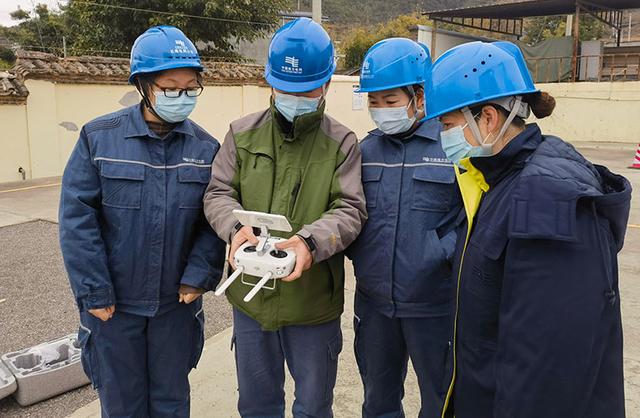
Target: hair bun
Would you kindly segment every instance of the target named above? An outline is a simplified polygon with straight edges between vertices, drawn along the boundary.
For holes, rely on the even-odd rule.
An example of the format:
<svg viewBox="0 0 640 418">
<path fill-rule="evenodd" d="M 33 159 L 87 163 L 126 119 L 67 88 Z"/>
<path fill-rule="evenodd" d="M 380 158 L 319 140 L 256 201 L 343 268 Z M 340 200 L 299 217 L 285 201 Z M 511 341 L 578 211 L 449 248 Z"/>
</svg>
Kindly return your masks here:
<svg viewBox="0 0 640 418">
<path fill-rule="evenodd" d="M 556 104 L 555 98 L 546 92 L 539 92 L 535 93 L 529 94 L 524 97 L 524 101 L 527 102 L 536 118 L 541 119 L 550 116 L 553 112 L 555 108 Z"/>
</svg>

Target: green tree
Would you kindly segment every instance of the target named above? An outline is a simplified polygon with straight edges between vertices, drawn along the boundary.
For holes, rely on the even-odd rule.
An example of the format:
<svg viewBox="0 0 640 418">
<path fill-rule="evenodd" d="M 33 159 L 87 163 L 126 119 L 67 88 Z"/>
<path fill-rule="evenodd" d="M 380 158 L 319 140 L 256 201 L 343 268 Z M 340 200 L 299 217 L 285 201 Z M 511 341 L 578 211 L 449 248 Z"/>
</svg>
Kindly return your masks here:
<svg viewBox="0 0 640 418">
<path fill-rule="evenodd" d="M 154 25 L 168 24 L 180 27 L 194 42 L 201 41 L 207 44 L 201 51 L 208 55 L 232 55 L 233 40 L 253 40 L 272 30 L 278 23 L 279 12 L 284 8 L 286 0 L 263 0 L 259 1 L 235 0 L 184 0 L 169 2 L 162 0 L 141 0 L 134 2 L 126 0 L 94 0 L 90 3 L 79 0 L 70 0 L 64 10 L 69 28 L 75 35 L 72 51 L 97 50 L 128 51 L 136 38 L 147 28 Z M 127 9 L 132 7 L 136 9 L 155 10 L 163 13 L 156 13 Z"/>
<path fill-rule="evenodd" d="M 25 10 L 19 9 L 10 14 L 11 18 L 19 22 L 17 26 L 6 28 L 1 28 L 0 35 L 5 36 L 25 49 L 36 49 L 53 52 L 62 48 L 62 37 L 67 33 L 62 12 L 51 12 L 45 4 L 36 4 L 31 13 Z"/>
<path fill-rule="evenodd" d="M 566 16 L 547 16 L 545 17 L 534 17 L 525 19 L 524 24 L 524 30 L 525 34 L 522 39 L 526 43 L 530 45 L 534 45 L 551 38 L 556 38 L 565 36 L 566 30 Z M 582 14 L 580 21 L 580 40 L 592 40 L 602 38 L 606 33 L 606 28 L 605 24 L 590 15 Z"/>
<path fill-rule="evenodd" d="M 359 27 L 352 30 L 346 35 L 344 40 L 341 44 L 341 53 L 345 56 L 341 66 L 346 69 L 356 68 L 360 66 L 363 58 L 369 48 L 377 42 L 383 39 L 391 37 L 399 37 L 416 38 L 415 30 L 417 25 L 431 25 L 430 21 L 425 17 L 417 13 L 400 16 L 383 24 L 379 24 L 370 29 L 366 27 Z"/>
<path fill-rule="evenodd" d="M 415 1 L 363 0 L 356 1 L 350 0 L 323 0 L 322 4 L 323 10 L 323 15 L 328 16 L 329 22 L 337 24 L 360 25 L 365 25 L 381 23 L 395 18 L 400 15 L 408 14 L 414 12 L 419 12 L 422 8 L 421 0 Z M 287 0 L 287 6 L 292 10 L 296 10 L 311 11 L 312 7 L 312 0 Z"/>
<path fill-rule="evenodd" d="M 69 55 L 105 55 L 126 56 L 136 38 L 150 26 L 166 24 L 178 26 L 195 42 L 201 41 L 198 48 L 204 56 L 236 57 L 233 48 L 236 40 L 252 40 L 265 35 L 279 24 L 279 12 L 285 8 L 286 0 L 263 0 L 259 1 L 237 0 L 183 0 L 168 2 L 164 0 L 140 0 L 133 2 L 126 0 L 69 0 L 68 4 L 61 7 L 61 11 L 52 11 L 42 4 L 37 4 L 32 12 L 19 9 L 11 14 L 12 18 L 20 22 L 16 27 L 0 28 L 0 34 L 27 49 L 34 49 L 61 54 L 64 35 Z"/>
</svg>

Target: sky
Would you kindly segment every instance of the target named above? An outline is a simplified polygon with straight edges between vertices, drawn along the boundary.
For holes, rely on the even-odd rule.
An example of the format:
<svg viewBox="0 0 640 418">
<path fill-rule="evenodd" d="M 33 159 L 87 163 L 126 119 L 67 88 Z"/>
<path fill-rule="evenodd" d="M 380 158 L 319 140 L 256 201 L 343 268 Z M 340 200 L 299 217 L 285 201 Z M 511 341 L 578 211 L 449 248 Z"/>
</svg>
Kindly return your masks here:
<svg viewBox="0 0 640 418">
<path fill-rule="evenodd" d="M 57 5 L 60 3 L 64 4 L 67 0 L 0 0 L 0 25 L 5 26 L 12 26 L 18 23 L 16 21 L 12 20 L 9 14 L 14 11 L 20 6 L 23 10 L 27 10 L 29 11 L 33 9 L 34 5 L 41 3 L 48 5 L 50 9 L 57 9 Z"/>
</svg>

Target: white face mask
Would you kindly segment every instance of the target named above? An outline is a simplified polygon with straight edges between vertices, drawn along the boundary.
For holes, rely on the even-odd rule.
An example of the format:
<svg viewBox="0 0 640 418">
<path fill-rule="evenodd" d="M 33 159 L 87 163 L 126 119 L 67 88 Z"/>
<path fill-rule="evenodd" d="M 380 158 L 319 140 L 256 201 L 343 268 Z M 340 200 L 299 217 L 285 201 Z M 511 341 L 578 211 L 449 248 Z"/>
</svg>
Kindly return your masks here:
<svg viewBox="0 0 640 418">
<path fill-rule="evenodd" d="M 379 129 L 386 134 L 391 135 L 397 134 L 409 131 L 416 121 L 416 111 L 413 117 L 408 117 L 408 108 L 414 103 L 414 99 L 412 98 L 409 104 L 405 107 L 369 108 L 371 118 Z"/>
</svg>

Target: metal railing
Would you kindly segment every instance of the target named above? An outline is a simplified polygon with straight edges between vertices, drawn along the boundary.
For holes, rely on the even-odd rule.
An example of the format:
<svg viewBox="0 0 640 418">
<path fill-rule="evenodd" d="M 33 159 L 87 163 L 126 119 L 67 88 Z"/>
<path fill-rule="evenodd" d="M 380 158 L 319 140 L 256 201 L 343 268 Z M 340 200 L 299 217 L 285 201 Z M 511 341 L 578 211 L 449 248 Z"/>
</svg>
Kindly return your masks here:
<svg viewBox="0 0 640 418">
<path fill-rule="evenodd" d="M 572 76 L 572 56 L 556 57 L 527 58 L 527 62 L 534 80 L 539 83 L 594 81 L 640 81 L 640 53 L 628 53 L 623 54 L 581 55 L 577 56 L 578 68 L 576 72 L 577 80 Z"/>
</svg>

